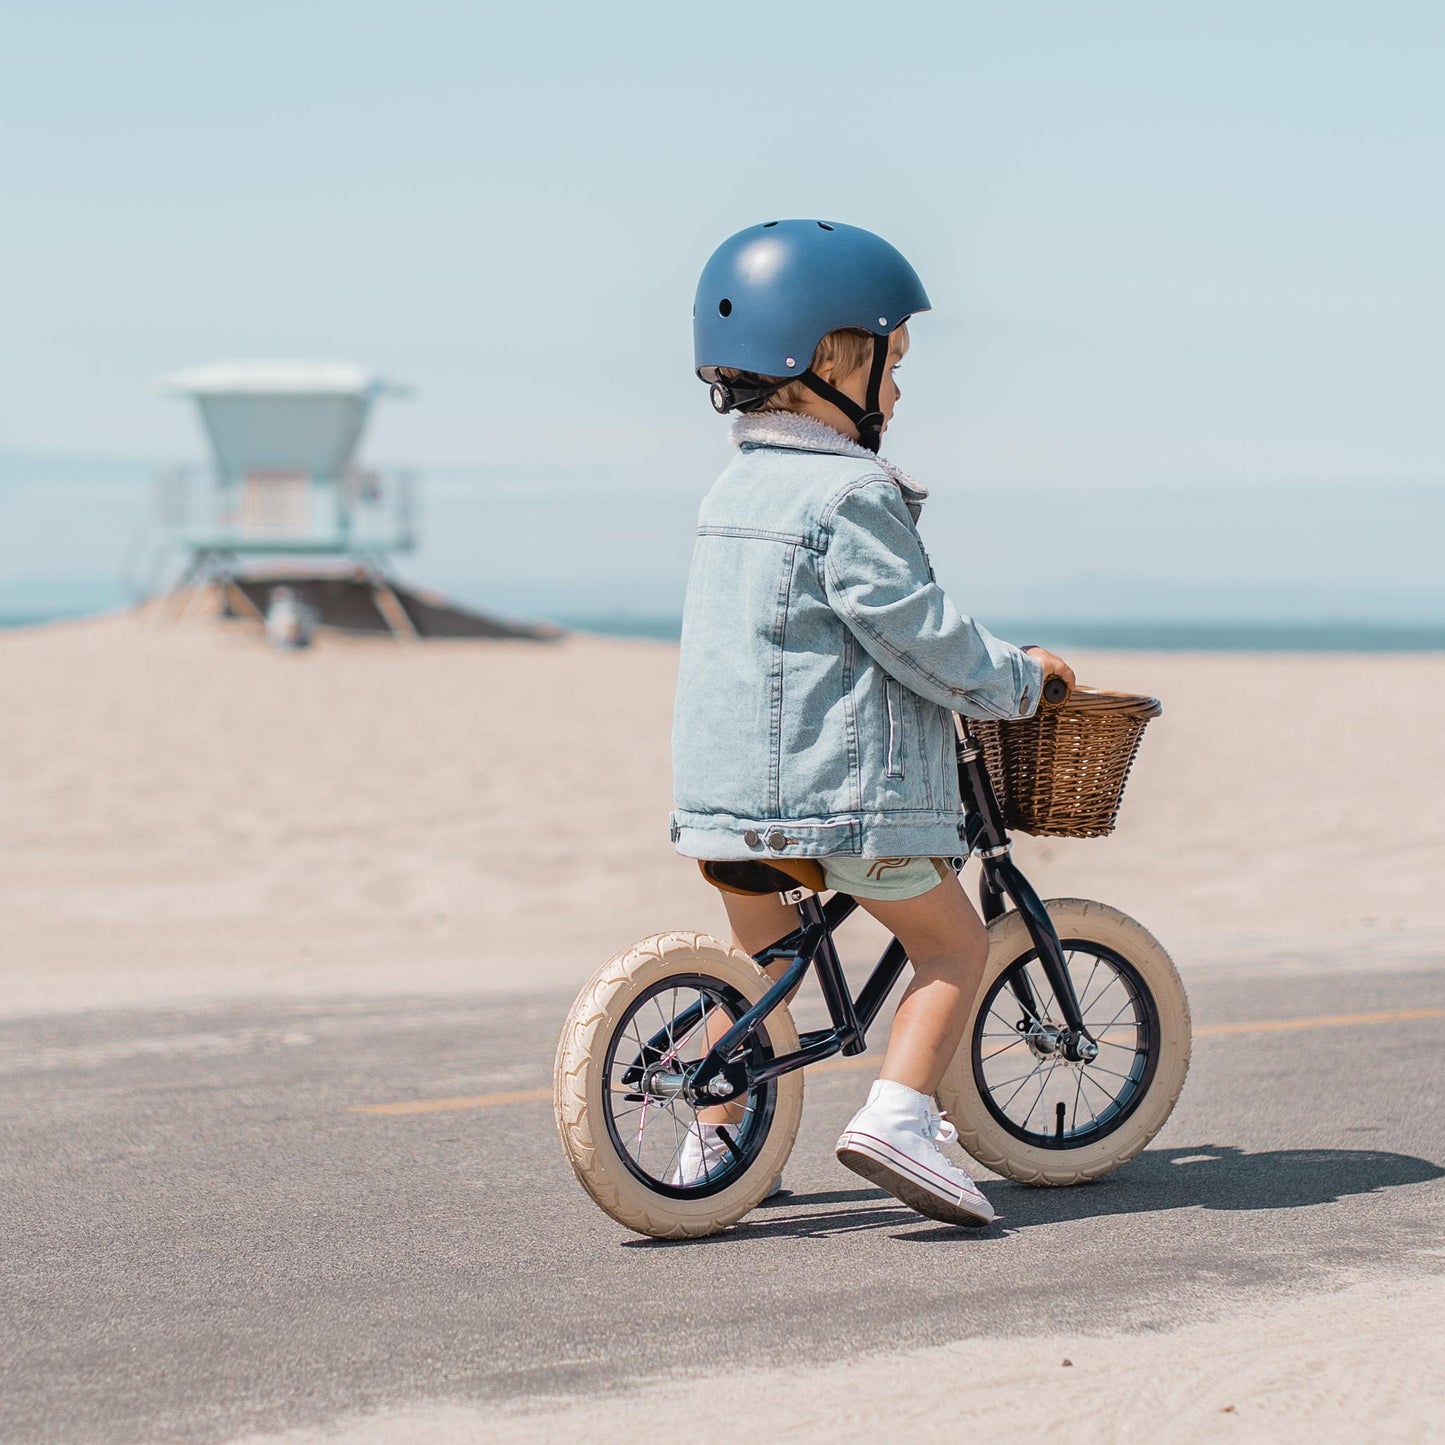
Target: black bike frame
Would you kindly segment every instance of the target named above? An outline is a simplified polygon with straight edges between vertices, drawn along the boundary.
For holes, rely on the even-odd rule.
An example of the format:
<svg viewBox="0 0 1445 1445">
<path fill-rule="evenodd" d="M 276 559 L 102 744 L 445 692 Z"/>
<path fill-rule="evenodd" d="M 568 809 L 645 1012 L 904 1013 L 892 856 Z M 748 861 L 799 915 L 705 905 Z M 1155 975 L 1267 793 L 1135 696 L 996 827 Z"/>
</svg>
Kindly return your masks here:
<svg viewBox="0 0 1445 1445">
<path fill-rule="evenodd" d="M 855 1055 L 866 1051 L 865 1036 L 908 962 L 902 944 L 892 939 L 855 999 L 851 996 L 832 936 L 833 930 L 860 906 L 853 897 L 836 892 L 825 904 L 812 894 L 797 903 L 801 926 L 754 957 L 760 968 L 787 958 L 790 964 L 758 1003 L 742 1015 L 714 1045 L 691 1073 L 690 1090 L 698 1103 L 725 1102 L 757 1085 L 837 1053 Z M 977 738 L 963 721 L 956 754 L 964 810 L 964 858 L 976 853 L 981 859 L 980 901 L 986 922 L 1003 915 L 1009 902 L 1021 914 L 1066 1027 L 1059 1040 L 1065 1057 L 1077 1058 L 1078 1043 L 1089 1038 L 1056 931 L 1039 896 L 1011 858 L 1011 845 Z M 768 1016 L 797 987 L 810 967 L 815 969 L 833 1027 L 802 1034 L 799 1049 L 757 1066 L 737 1053 Z M 1028 1018 L 1042 1017 L 1024 972 L 1018 969 L 1009 984 Z M 667 1047 L 665 1033 L 648 1044 L 651 1051 Z M 674 1021 L 673 1030 L 688 1028 L 693 1021 L 685 1015 Z"/>
</svg>

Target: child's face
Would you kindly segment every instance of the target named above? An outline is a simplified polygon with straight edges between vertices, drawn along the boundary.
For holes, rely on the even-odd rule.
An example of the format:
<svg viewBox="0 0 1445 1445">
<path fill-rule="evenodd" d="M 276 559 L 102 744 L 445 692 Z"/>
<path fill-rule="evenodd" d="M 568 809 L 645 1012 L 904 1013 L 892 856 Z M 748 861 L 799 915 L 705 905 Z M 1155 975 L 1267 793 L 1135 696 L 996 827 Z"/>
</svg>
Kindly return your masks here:
<svg viewBox="0 0 1445 1445">
<path fill-rule="evenodd" d="M 900 327 L 890 335 L 887 368 L 880 388 L 879 407 L 884 418 L 883 431 L 887 428 L 901 395 L 896 376 L 896 370 L 908 350 L 909 340 L 906 325 Z M 866 363 L 856 370 L 843 376 L 828 378 L 832 384 L 862 406 L 867 404 L 867 387 L 870 368 Z"/>
</svg>

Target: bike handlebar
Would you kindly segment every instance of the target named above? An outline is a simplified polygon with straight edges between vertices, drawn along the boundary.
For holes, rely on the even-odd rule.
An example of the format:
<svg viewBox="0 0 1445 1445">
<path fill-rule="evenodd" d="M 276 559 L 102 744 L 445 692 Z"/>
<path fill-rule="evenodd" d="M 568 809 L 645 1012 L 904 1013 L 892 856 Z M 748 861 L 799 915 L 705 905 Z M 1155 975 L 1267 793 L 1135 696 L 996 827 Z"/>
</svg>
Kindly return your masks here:
<svg viewBox="0 0 1445 1445">
<path fill-rule="evenodd" d="M 1065 701 L 1069 695 L 1070 690 L 1068 685 L 1062 677 L 1054 675 L 1046 679 L 1043 686 L 1043 700 L 1056 704 Z"/>
</svg>

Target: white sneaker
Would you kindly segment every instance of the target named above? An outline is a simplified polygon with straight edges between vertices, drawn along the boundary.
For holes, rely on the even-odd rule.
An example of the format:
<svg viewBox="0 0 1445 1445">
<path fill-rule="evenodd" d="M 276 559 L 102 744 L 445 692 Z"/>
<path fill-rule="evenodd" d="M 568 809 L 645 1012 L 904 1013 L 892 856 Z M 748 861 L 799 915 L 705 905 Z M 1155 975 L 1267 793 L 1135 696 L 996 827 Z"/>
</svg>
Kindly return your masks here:
<svg viewBox="0 0 1445 1445">
<path fill-rule="evenodd" d="M 695 1120 L 690 1127 L 680 1149 L 677 1164 L 667 1182 L 673 1187 L 697 1187 L 706 1183 L 710 1175 L 731 1157 L 725 1142 L 719 1137 L 717 1126 Z M 782 1179 L 780 1173 L 773 1181 L 764 1199 L 773 1198 L 782 1191 Z"/>
<path fill-rule="evenodd" d="M 726 1145 L 718 1135 L 716 1126 L 695 1120 L 690 1126 L 681 1146 L 676 1165 L 667 1183 L 674 1187 L 697 1187 L 707 1182 L 708 1176 L 731 1157 Z"/>
<path fill-rule="evenodd" d="M 944 1155 L 937 1145 L 957 1141 L 957 1132 L 926 1096 L 893 1081 L 879 1080 L 873 1084 L 867 1103 L 852 1119 L 836 1144 L 837 1157 L 846 1167 L 884 1189 L 918 1213 L 945 1223 L 981 1227 L 994 1221 L 998 1215 L 968 1175 Z"/>
</svg>

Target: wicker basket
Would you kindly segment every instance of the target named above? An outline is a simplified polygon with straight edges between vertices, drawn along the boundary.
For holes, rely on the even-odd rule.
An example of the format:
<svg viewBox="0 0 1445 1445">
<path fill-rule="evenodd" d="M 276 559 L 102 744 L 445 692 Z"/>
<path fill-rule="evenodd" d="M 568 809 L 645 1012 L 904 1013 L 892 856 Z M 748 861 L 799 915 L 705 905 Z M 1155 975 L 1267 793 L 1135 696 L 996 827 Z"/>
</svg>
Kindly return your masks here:
<svg viewBox="0 0 1445 1445">
<path fill-rule="evenodd" d="M 1062 704 L 1042 703 L 1033 718 L 1007 722 L 972 719 L 971 727 L 983 746 L 988 769 L 1008 828 L 1031 834 L 1076 837 L 1101 837 L 1113 831 L 1126 781 L 1147 722 L 1162 713 L 1160 701 L 1151 697 L 1077 687 Z"/>
</svg>

